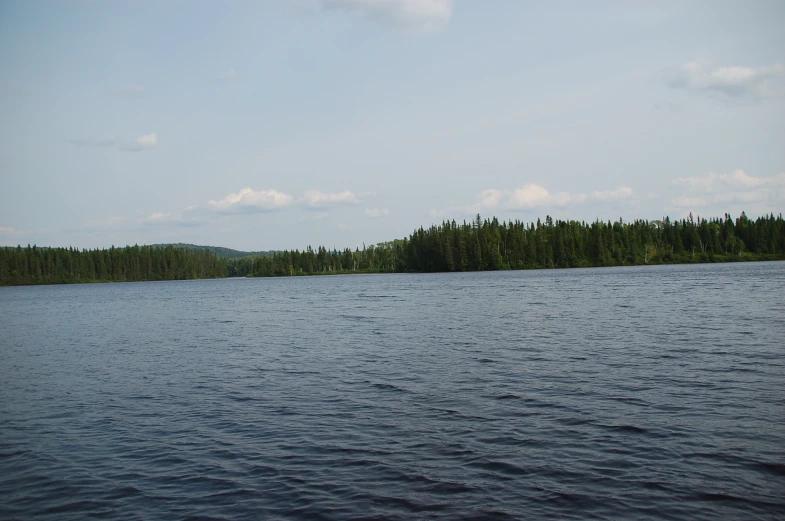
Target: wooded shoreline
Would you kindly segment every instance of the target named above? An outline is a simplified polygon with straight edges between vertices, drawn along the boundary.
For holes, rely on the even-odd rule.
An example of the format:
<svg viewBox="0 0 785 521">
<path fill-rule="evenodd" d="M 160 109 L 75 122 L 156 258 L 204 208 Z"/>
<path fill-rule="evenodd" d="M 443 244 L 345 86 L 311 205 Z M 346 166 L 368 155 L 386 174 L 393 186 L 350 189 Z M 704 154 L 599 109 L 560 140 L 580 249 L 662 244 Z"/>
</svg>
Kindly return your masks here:
<svg viewBox="0 0 785 521">
<path fill-rule="evenodd" d="M 444 221 L 441 225 L 417 229 L 407 238 L 356 249 L 330 250 L 323 248 L 275 252 L 238 258 L 222 258 L 208 249 L 167 246 L 142 246 L 89 250 L 30 246 L 0 247 L 0 286 L 21 285 L 202 279 L 209 278 L 285 276 L 362 273 L 401 273 L 481 271 L 753 261 L 785 260 L 785 222 L 781 214 L 760 217 L 753 221 L 743 214 L 734 221 L 727 213 L 723 219 L 694 219 L 622 222 L 602 222 L 554 221 L 551 217 L 528 224 L 517 221 L 500 222 L 495 218 L 483 220 L 479 215 L 471 222 Z"/>
</svg>

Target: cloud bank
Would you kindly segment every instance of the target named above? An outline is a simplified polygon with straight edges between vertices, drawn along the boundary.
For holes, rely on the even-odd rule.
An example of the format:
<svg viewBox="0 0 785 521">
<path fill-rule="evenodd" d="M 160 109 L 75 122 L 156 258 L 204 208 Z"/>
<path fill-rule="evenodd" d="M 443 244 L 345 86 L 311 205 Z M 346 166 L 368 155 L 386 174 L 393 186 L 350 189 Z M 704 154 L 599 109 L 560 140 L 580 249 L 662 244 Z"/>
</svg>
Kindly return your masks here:
<svg viewBox="0 0 785 521">
<path fill-rule="evenodd" d="M 365 17 L 378 23 L 409 31 L 437 32 L 443 29 L 450 21 L 453 9 L 453 0 L 321 0 L 321 4 L 327 8 L 358 12 Z"/>
<path fill-rule="evenodd" d="M 307 207 L 319 209 L 324 209 L 335 206 L 346 205 L 356 205 L 361 202 L 360 198 L 352 192 L 347 190 L 341 192 L 327 193 L 316 190 L 310 190 L 305 192 L 302 200 Z"/>
<path fill-rule="evenodd" d="M 709 209 L 713 206 L 746 205 L 758 209 L 768 206 L 774 206 L 781 207 L 785 202 L 785 172 L 769 177 L 758 177 L 747 174 L 740 168 L 729 174 L 709 173 L 703 176 L 674 179 L 673 184 L 681 188 L 685 192 L 671 200 L 672 208 L 683 211 L 702 209 Z"/>
<path fill-rule="evenodd" d="M 134 139 L 130 145 L 124 147 L 124 150 L 133 151 L 141 151 L 148 150 L 158 147 L 158 142 L 157 133 L 153 131 L 148 134 L 145 134 Z"/>
<path fill-rule="evenodd" d="M 364 211 L 365 215 L 372 218 L 375 218 L 389 215 L 390 213 L 389 209 L 385 208 L 384 209 L 374 208 L 366 208 Z"/>
<path fill-rule="evenodd" d="M 764 98 L 782 96 L 785 92 L 781 79 L 785 76 L 785 65 L 779 63 L 771 65 L 757 67 L 735 66 L 715 66 L 705 60 L 695 60 L 684 64 L 677 70 L 671 73 L 667 79 L 669 87 L 701 92 L 718 92 L 730 97 Z"/>
<path fill-rule="evenodd" d="M 542 185 L 532 183 L 513 189 L 487 189 L 479 192 L 474 204 L 455 208 L 460 212 L 472 214 L 498 210 L 525 211 L 552 208 L 561 208 L 591 202 L 624 202 L 637 200 L 637 196 L 631 188 L 626 186 L 621 186 L 613 190 L 605 191 L 594 191 L 589 194 L 578 192 L 560 192 L 552 193 Z"/>
<path fill-rule="evenodd" d="M 12 238 L 23 235 L 24 231 L 16 229 L 12 227 L 0 225 L 0 237 Z"/>
<path fill-rule="evenodd" d="M 235 193 L 231 193 L 223 197 L 207 201 L 206 205 L 191 205 L 181 212 L 156 212 L 138 219 L 138 224 L 149 225 L 163 225 L 194 226 L 209 223 L 230 215 L 264 213 L 283 209 L 291 206 L 296 202 L 304 209 L 309 210 L 308 215 L 301 217 L 300 221 L 312 221 L 325 219 L 330 215 L 326 210 L 343 205 L 358 205 L 361 201 L 360 197 L 351 191 L 347 191 L 331 193 L 314 190 L 307 191 L 302 198 L 297 200 L 291 195 L 274 189 L 256 190 L 250 187 L 245 187 Z M 389 210 L 368 209 L 365 214 L 375 217 L 389 214 Z"/>
<path fill-rule="evenodd" d="M 232 193 L 220 199 L 208 201 L 208 208 L 212 210 L 224 213 L 252 213 L 268 211 L 284 208 L 292 203 L 293 199 L 291 195 L 280 192 L 274 189 L 257 191 L 247 186 L 236 193 Z"/>
<path fill-rule="evenodd" d="M 170 213 L 159 212 L 155 212 L 146 218 L 142 219 L 142 223 L 147 224 L 164 224 L 173 223 L 177 222 L 181 217 Z"/>
</svg>

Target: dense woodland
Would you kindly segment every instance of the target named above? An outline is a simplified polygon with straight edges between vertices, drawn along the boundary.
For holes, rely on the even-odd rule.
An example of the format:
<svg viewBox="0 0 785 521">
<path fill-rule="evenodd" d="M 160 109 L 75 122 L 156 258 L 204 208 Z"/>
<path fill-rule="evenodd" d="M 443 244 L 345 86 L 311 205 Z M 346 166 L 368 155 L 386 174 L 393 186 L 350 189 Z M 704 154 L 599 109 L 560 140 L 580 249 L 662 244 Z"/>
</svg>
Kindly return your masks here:
<svg viewBox="0 0 785 521">
<path fill-rule="evenodd" d="M 415 231 L 407 238 L 358 249 L 328 250 L 322 247 L 225 259 L 204 248 L 134 246 L 104 250 L 86 250 L 30 247 L 0 248 L 0 285 L 63 283 L 101 281 L 169 280 L 234 276 L 284 276 L 313 274 L 468 271 L 514 269 L 583 267 L 785 259 L 785 219 L 771 215 L 751 220 L 743 213 L 739 218 L 693 219 L 622 222 L 602 222 L 555 221 L 550 217 L 527 224 L 520 221 L 501 222 L 496 219 L 482 219 L 479 215 L 471 222 L 444 221 L 441 225 Z"/>
<path fill-rule="evenodd" d="M 154 244 L 150 247 L 157 248 L 165 248 L 169 246 L 180 249 L 199 251 L 209 251 L 216 255 L 217 257 L 229 259 L 244 257 L 269 255 L 273 253 L 272 251 L 241 251 L 223 247 L 211 246 L 204 246 L 185 243 L 168 243 L 166 244 Z"/>
<path fill-rule="evenodd" d="M 326 273 L 371 272 L 433 272 L 582 267 L 755 260 L 785 259 L 785 221 L 781 215 L 761 217 L 753 221 L 743 214 L 734 221 L 727 213 L 723 219 L 688 219 L 673 221 L 667 218 L 661 221 L 603 222 L 554 221 L 551 217 L 528 224 L 518 221 L 499 222 L 496 218 L 483 220 L 479 215 L 471 222 L 444 221 L 441 225 L 417 230 L 407 238 L 356 250 L 327 250 L 323 248 L 279 252 L 269 256 L 238 259 L 229 265 L 229 276 L 269 276 Z"/>
<path fill-rule="evenodd" d="M 194 251 L 172 247 L 135 246 L 131 247 L 89 250 L 81 250 L 70 248 L 43 248 L 30 247 L 0 248 L 0 285 L 43 284 L 118 281 L 174 280 L 225 277 L 227 272 L 227 261 L 217 257 L 209 251 Z"/>
</svg>

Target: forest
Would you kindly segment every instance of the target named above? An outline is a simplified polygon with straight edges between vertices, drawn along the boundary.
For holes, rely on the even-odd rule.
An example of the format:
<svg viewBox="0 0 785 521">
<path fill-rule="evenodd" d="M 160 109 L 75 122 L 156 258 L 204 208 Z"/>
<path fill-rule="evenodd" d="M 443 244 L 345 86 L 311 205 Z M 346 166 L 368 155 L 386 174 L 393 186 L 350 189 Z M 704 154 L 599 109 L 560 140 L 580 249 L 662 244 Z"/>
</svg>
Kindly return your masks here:
<svg viewBox="0 0 785 521">
<path fill-rule="evenodd" d="M 219 257 L 228 259 L 252 256 L 258 256 L 269 255 L 273 253 L 272 251 L 246 251 L 236 250 L 224 247 L 212 246 L 206 246 L 184 243 L 164 243 L 149 245 L 154 248 L 165 248 L 169 246 L 180 249 L 202 251 L 209 251 Z"/>
<path fill-rule="evenodd" d="M 42 284 L 111 281 L 170 280 L 201 278 L 281 276 L 323 274 L 414 272 L 435 272 L 643 265 L 785 259 L 785 219 L 772 214 L 751 220 L 743 212 L 736 220 L 727 214 L 723 218 L 670 220 L 600 221 L 590 222 L 553 220 L 550 216 L 532 223 L 476 218 L 470 222 L 445 221 L 427 229 L 419 228 L 406 238 L 355 249 L 331 250 L 321 247 L 228 258 L 218 256 L 219 248 L 158 246 L 134 246 L 96 250 L 32 247 L 0 248 L 0 285 Z"/>
<path fill-rule="evenodd" d="M 0 248 L 0 285 L 54 284 L 88 282 L 176 280 L 225 277 L 227 272 L 227 261 L 208 251 L 187 250 L 173 247 L 131 246 L 120 248 L 81 250 L 70 248 L 47 248 L 28 245 L 28 247 Z"/>
</svg>

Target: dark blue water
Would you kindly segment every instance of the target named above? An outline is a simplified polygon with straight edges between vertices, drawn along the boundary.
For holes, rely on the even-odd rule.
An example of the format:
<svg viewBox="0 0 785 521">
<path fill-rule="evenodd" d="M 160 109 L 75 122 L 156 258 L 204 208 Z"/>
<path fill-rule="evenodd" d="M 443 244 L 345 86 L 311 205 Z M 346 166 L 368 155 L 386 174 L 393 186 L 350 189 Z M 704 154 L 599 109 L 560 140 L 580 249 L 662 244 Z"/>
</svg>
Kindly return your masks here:
<svg viewBox="0 0 785 521">
<path fill-rule="evenodd" d="M 0 519 L 781 519 L 785 518 L 785 263 L 775 263 L 426 275 L 384 275 L 0 288 Z"/>
</svg>

